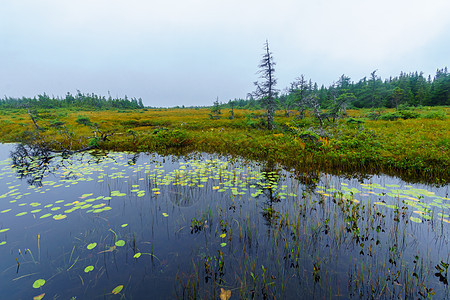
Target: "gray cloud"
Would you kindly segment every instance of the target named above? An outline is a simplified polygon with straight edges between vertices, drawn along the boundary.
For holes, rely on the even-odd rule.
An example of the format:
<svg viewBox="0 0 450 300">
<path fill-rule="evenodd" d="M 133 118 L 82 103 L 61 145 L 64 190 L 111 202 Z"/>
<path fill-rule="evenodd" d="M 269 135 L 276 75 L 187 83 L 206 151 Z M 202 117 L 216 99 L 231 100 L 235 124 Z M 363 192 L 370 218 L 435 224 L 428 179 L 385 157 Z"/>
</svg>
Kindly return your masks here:
<svg viewBox="0 0 450 300">
<path fill-rule="evenodd" d="M 217 96 L 224 102 L 237 97 L 244 97 L 253 90 L 252 82 L 257 79 L 256 71 L 265 38 L 269 40 L 277 65 L 276 73 L 279 78 L 279 88 L 283 88 L 302 73 L 320 84 L 329 85 L 343 73 L 357 81 L 377 68 L 381 76 L 397 75 L 401 71 L 421 71 L 433 73 L 436 68 L 444 67 L 449 61 L 450 22 L 446 13 L 450 10 L 450 2 L 443 0 L 420 1 L 416 0 L 385 0 L 299 1 L 281 0 L 276 2 L 264 0 L 256 1 L 211 1 L 199 0 L 145 1 L 89 0 L 67 1 L 44 0 L 38 1 L 5 0 L 0 5 L 0 93 L 15 97 L 36 95 L 40 93 L 63 96 L 67 92 L 81 91 L 106 95 L 109 90 L 115 96 L 142 97 L 146 105 L 159 106 L 190 105 L 210 105 Z"/>
</svg>

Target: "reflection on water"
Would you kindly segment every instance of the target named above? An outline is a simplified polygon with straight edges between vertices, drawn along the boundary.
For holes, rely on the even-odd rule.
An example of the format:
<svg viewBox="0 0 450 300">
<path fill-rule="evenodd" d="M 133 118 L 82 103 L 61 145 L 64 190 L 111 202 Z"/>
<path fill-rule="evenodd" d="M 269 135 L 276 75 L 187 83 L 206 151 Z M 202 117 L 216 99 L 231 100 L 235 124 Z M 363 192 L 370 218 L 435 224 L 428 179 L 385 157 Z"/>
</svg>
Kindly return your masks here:
<svg viewBox="0 0 450 300">
<path fill-rule="evenodd" d="M 20 146 L 1 145 L 0 150 L 0 282 L 0 293 L 11 299 L 30 299 L 45 293 L 45 299 L 142 298 L 166 299 L 181 298 L 191 299 L 282 298 L 405 298 L 448 297 L 447 271 L 449 259 L 450 200 L 447 187 L 433 187 L 407 183 L 391 177 L 344 178 L 322 174 L 297 174 L 286 172 L 277 166 L 206 155 L 178 158 L 147 154 L 115 153 L 79 154 L 64 158 L 52 153 Z M 8 159 L 4 153 L 13 150 Z"/>
</svg>

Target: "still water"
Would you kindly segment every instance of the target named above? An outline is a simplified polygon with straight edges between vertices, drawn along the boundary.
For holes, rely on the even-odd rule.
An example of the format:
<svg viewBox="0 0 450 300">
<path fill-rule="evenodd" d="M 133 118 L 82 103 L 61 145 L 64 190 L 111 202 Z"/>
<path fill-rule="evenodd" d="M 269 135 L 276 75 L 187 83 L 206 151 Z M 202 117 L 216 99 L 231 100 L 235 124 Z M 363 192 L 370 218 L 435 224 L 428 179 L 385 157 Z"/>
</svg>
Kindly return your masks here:
<svg viewBox="0 0 450 300">
<path fill-rule="evenodd" d="M 277 166 L 231 158 L 200 154 L 177 158 L 140 153 L 83 153 L 64 158 L 54 154 L 38 153 L 41 157 L 29 157 L 30 149 L 0 144 L 0 299 L 266 299 L 360 299 L 383 298 L 402 299 L 406 297 L 443 299 L 449 297 L 447 275 L 449 256 L 450 202 L 448 186 L 435 187 L 421 184 L 410 184 L 393 177 L 381 176 L 347 178 L 322 174 L 313 175 L 290 172 Z"/>
</svg>

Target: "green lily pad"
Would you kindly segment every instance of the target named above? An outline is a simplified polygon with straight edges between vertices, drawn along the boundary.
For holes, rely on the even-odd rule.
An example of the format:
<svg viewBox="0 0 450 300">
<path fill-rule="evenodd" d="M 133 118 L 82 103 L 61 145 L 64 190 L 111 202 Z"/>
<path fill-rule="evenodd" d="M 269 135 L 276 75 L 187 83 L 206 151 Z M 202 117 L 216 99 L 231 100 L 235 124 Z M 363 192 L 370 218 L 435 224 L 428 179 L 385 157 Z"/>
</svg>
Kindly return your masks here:
<svg viewBox="0 0 450 300">
<path fill-rule="evenodd" d="M 123 285 L 119 285 L 112 290 L 112 294 L 117 294 L 121 292 L 123 288 Z"/>
<path fill-rule="evenodd" d="M 141 255 L 141 253 L 140 252 L 136 253 L 133 257 L 134 258 L 136 258 L 136 259 L 140 257 Z"/>
<path fill-rule="evenodd" d="M 410 219 L 412 221 L 416 223 L 422 223 L 422 219 L 420 218 L 411 216 Z"/>
<path fill-rule="evenodd" d="M 119 240 L 115 242 L 116 247 L 117 246 L 120 247 L 125 245 L 125 241 L 123 240 Z"/>
<path fill-rule="evenodd" d="M 53 219 L 57 220 L 61 220 L 66 218 L 67 216 L 68 215 L 60 214 L 56 214 L 58 215 L 54 215 L 53 218 Z"/>
<path fill-rule="evenodd" d="M 39 288 L 44 285 L 46 281 L 43 279 L 40 279 L 36 280 L 33 284 L 33 288 Z"/>
<path fill-rule="evenodd" d="M 97 243 L 93 242 L 95 243 L 91 243 L 87 245 L 87 249 L 90 250 L 94 249 L 97 245 Z"/>
<path fill-rule="evenodd" d="M 84 270 L 85 273 L 88 273 L 92 271 L 93 269 L 94 271 L 94 266 L 90 265 L 91 266 L 87 266 Z"/>
</svg>

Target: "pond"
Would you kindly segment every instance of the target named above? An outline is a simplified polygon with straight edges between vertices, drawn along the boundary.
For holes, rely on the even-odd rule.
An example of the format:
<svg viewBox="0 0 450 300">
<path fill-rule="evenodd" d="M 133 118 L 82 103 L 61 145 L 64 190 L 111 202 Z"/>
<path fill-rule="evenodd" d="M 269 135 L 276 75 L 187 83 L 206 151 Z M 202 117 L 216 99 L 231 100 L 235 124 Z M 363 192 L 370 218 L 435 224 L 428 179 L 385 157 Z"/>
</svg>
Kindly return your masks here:
<svg viewBox="0 0 450 300">
<path fill-rule="evenodd" d="M 450 202 L 448 185 L 439 187 L 420 184 L 410 184 L 388 176 L 341 177 L 324 174 L 309 175 L 282 169 L 278 166 L 227 157 L 201 154 L 179 157 L 140 153 L 85 153 L 64 157 L 14 145 L 0 145 L 0 298 L 15 299 L 236 299 L 312 299 L 430 298 L 444 299 L 449 297 L 447 270 L 449 259 Z"/>
</svg>

